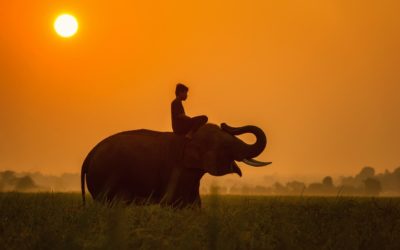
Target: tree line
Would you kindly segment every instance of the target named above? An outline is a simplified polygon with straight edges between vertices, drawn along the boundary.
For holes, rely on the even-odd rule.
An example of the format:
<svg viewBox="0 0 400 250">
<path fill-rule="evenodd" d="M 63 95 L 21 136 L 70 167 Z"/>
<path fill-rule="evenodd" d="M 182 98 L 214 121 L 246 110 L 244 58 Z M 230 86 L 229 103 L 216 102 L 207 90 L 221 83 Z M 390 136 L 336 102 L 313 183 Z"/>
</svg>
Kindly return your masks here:
<svg viewBox="0 0 400 250">
<path fill-rule="evenodd" d="M 211 193 L 212 188 L 216 188 L 220 194 L 269 195 L 310 195 L 333 196 L 337 195 L 360 196 L 376 196 L 380 195 L 395 196 L 400 196 L 400 166 L 392 171 L 387 170 L 383 173 L 376 173 L 374 168 L 368 166 L 361 169 L 359 173 L 354 176 L 343 176 L 338 179 L 335 184 L 331 176 L 326 176 L 319 182 L 315 182 L 307 184 L 301 181 L 295 180 L 284 183 L 278 182 L 269 185 L 260 183 L 253 185 L 236 181 L 228 182 L 216 185 L 202 181 L 200 192 L 204 194 Z M 64 174 L 60 176 L 45 175 L 38 172 L 34 173 L 17 173 L 13 171 L 7 170 L 0 172 L 0 192 L 14 191 L 23 192 L 50 191 L 56 191 L 60 192 L 69 191 L 80 191 L 80 174 Z"/>
<path fill-rule="evenodd" d="M 201 188 L 202 193 L 210 193 L 213 188 L 217 188 L 218 192 L 222 194 L 273 195 L 303 195 L 326 196 L 334 196 L 338 195 L 351 196 L 377 196 L 381 195 L 394 196 L 400 195 L 400 166 L 391 172 L 387 170 L 383 173 L 376 174 L 374 167 L 365 166 L 359 173 L 354 176 L 341 176 L 335 186 L 332 176 L 325 176 L 320 182 L 315 182 L 308 184 L 296 180 L 288 182 L 284 184 L 277 182 L 269 186 L 260 184 L 255 185 L 234 183 L 229 185 L 217 185 L 211 184 Z"/>
</svg>

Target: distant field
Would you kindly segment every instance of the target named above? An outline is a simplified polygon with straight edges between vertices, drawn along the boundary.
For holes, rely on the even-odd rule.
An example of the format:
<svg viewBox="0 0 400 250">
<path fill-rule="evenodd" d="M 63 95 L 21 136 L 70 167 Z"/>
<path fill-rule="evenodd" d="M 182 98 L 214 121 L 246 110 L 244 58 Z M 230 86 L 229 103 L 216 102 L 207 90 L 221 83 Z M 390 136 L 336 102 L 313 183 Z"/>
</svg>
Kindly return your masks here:
<svg viewBox="0 0 400 250">
<path fill-rule="evenodd" d="M 400 198 L 284 197 L 228 196 L 203 196 L 203 208 L 199 210 L 161 208 L 157 205 L 145 206 L 128 206 L 118 205 L 111 208 L 89 201 L 86 207 L 82 207 L 81 198 L 78 193 L 42 193 L 34 194 L 12 193 L 0 193 L 0 249 L 7 249 L 400 249 Z"/>
</svg>

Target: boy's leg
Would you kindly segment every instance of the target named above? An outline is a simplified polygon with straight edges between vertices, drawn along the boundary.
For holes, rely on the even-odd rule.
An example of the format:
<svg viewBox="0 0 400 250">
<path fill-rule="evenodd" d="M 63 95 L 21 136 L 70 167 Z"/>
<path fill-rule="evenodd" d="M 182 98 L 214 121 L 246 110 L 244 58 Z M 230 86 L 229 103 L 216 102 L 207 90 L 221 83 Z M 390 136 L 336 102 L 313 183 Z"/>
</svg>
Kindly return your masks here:
<svg viewBox="0 0 400 250">
<path fill-rule="evenodd" d="M 204 115 L 200 116 L 197 116 L 190 119 L 191 124 L 191 128 L 189 132 L 188 132 L 186 136 L 189 138 L 191 138 L 194 133 L 202 126 L 206 124 L 208 121 L 208 117 Z"/>
</svg>

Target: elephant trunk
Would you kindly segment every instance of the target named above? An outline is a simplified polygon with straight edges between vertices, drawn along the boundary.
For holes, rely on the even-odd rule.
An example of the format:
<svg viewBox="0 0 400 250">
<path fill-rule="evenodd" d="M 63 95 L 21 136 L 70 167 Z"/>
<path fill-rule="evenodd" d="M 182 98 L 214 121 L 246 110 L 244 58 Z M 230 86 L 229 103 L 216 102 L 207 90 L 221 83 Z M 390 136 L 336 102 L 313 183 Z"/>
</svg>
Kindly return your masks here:
<svg viewBox="0 0 400 250">
<path fill-rule="evenodd" d="M 231 127 L 225 123 L 222 123 L 221 126 L 222 129 L 232 135 L 240 135 L 246 133 L 253 133 L 256 137 L 256 141 L 254 144 L 250 145 L 245 143 L 241 141 L 239 148 L 239 149 L 235 155 L 235 158 L 240 161 L 247 159 L 250 159 L 257 156 L 261 154 L 265 148 L 267 143 L 267 139 L 263 131 L 259 128 L 255 126 L 251 126 L 251 125 L 235 128 L 236 127 Z"/>
</svg>

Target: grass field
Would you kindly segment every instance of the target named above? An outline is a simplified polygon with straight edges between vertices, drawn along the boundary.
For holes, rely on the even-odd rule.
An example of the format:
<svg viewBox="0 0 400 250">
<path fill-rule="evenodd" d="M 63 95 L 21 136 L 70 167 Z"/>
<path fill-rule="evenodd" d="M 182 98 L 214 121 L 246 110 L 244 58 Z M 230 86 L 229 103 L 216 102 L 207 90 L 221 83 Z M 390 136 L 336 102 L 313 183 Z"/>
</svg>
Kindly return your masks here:
<svg viewBox="0 0 400 250">
<path fill-rule="evenodd" d="M 202 210 L 160 208 L 156 205 L 146 206 L 130 206 L 116 205 L 111 208 L 89 201 L 86 207 L 82 207 L 80 194 L 74 193 L 38 193 L 34 194 L 12 193 L 0 193 L 0 249 L 400 249 L 400 198 L 385 198 L 267 197 L 235 196 L 204 196 Z"/>
</svg>

